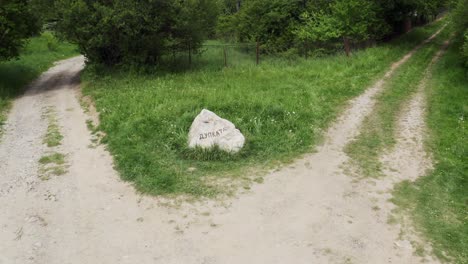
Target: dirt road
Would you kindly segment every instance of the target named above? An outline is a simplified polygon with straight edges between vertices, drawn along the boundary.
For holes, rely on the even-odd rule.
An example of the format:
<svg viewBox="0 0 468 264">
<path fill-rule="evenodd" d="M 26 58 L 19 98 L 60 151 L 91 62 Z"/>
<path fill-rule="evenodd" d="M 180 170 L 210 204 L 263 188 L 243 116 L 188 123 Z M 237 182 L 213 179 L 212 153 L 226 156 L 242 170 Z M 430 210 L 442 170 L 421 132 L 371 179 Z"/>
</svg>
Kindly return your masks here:
<svg viewBox="0 0 468 264">
<path fill-rule="evenodd" d="M 387 200 L 393 183 L 392 179 L 357 181 L 343 172 L 342 165 L 348 160 L 342 149 L 358 133 L 360 125 L 375 103 L 374 96 L 383 89 L 383 85 L 396 69 L 410 57 L 412 52 L 392 66 L 388 73 L 365 93 L 351 101 L 348 109 L 327 132 L 327 138 L 315 154 L 310 154 L 287 167 L 266 176 L 263 184 L 254 185 L 249 192 L 224 202 L 203 202 L 174 208 L 160 205 L 161 199 L 139 196 L 132 186 L 119 180 L 118 174 L 114 171 L 111 157 L 103 146 L 91 147 L 92 137 L 86 126 L 87 115 L 83 112 L 77 99 L 78 75 L 83 66 L 83 56 L 60 62 L 33 83 L 27 93 L 16 101 L 10 114 L 0 146 L 0 264 L 24 263 L 55 264 L 180 263 L 184 264 L 195 263 L 270 263 L 419 263 L 423 258 L 415 255 L 411 239 L 401 235 L 401 225 L 387 223 L 392 206 Z M 37 160 L 52 151 L 65 154 L 67 172 L 61 176 L 53 176 L 46 180 L 41 180 L 41 166 Z M 51 111 L 55 114 L 63 137 L 62 145 L 51 149 L 42 143 L 49 121 L 44 115 Z M 423 105 L 416 103 L 408 113 L 421 110 Z M 437 262 L 429 257 L 425 257 L 426 263 Z M 419 148 L 423 142 L 416 141 Z"/>
</svg>

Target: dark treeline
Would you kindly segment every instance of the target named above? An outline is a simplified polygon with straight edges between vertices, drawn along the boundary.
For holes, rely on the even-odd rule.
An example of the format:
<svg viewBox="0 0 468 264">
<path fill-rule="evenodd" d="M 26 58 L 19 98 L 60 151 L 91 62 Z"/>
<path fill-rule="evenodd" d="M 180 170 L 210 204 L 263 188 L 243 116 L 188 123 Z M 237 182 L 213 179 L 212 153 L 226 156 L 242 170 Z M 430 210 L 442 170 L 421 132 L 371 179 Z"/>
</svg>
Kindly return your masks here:
<svg viewBox="0 0 468 264">
<path fill-rule="evenodd" d="M 273 54 L 286 52 L 306 56 L 317 51 L 332 52 L 342 48 L 348 53 L 354 44 L 366 45 L 409 30 L 416 24 L 421 24 L 434 20 L 443 10 L 453 10 L 452 15 L 460 40 L 466 41 L 462 54 L 468 58 L 468 0 L 269 0 L 60 0 L 0 0 L 0 58 L 7 59 L 18 55 L 18 50 L 23 44 L 23 39 L 38 31 L 40 24 L 54 30 L 58 36 L 78 45 L 81 52 L 92 62 L 113 65 L 127 64 L 146 65 L 158 64 L 165 55 L 169 56 L 178 52 L 197 51 L 207 38 L 218 38 L 235 42 L 259 42 L 263 52 Z"/>
</svg>

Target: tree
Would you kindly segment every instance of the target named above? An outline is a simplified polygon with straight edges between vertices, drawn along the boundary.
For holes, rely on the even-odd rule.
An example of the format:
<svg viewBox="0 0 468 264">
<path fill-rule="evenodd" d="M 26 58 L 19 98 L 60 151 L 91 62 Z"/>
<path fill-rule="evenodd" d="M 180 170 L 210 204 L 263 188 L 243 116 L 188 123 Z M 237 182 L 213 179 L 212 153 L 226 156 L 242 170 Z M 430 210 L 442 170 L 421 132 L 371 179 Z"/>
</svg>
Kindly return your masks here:
<svg viewBox="0 0 468 264">
<path fill-rule="evenodd" d="M 424 22 L 426 22 L 434 18 L 446 4 L 447 0 L 380 0 L 375 1 L 381 8 L 383 17 L 388 24 L 393 27 L 393 31 L 398 32 L 402 30 L 405 32 L 411 31 L 413 20 L 418 20 Z"/>
<path fill-rule="evenodd" d="M 174 0 L 144 0 L 140 1 L 126 0 L 117 0 L 113 1 L 103 0 L 92 1 L 88 0 L 59 0 L 57 7 L 59 11 L 59 20 L 56 28 L 60 36 L 78 45 L 81 51 L 90 62 L 103 63 L 108 65 L 129 64 L 147 65 L 159 63 L 164 55 L 177 51 L 185 51 L 198 49 L 206 37 L 213 31 L 216 18 L 218 12 L 216 2 L 212 0 L 188 0 L 184 1 Z"/>
<path fill-rule="evenodd" d="M 323 9 L 312 13 L 306 12 L 302 14 L 303 24 L 298 26 L 295 32 L 299 39 L 303 41 L 320 42 L 327 42 L 342 39 L 347 56 L 350 52 L 350 41 L 363 41 L 372 38 L 379 38 L 389 31 L 384 20 L 378 18 L 379 11 L 378 7 L 373 1 L 367 0 L 337 0 L 332 3 L 328 9 Z"/>
<path fill-rule="evenodd" d="M 314 1 L 300 0 L 243 0 L 240 5 L 240 9 L 233 8 L 233 4 L 240 2 L 227 0 L 227 9 L 232 11 L 220 18 L 218 29 L 222 35 L 228 35 L 233 36 L 241 41 L 259 41 L 262 45 L 262 51 L 271 53 L 282 52 L 292 48 L 296 45 L 296 37 L 293 32 L 296 24 L 300 22 L 300 15 L 305 11 L 314 9 L 328 2 L 328 0 L 318 0 Z"/>
<path fill-rule="evenodd" d="M 28 5 L 28 0 L 7 0 L 0 2 L 0 60 L 7 60 L 19 56 L 19 52 L 26 42 L 28 38 L 39 32 L 40 28 L 37 18 L 31 11 Z"/>
<path fill-rule="evenodd" d="M 452 5 L 453 10 L 452 19 L 455 29 L 458 34 L 458 39 L 461 43 L 461 54 L 464 58 L 465 64 L 468 68 L 468 0 L 459 0 L 453 2 Z"/>
<path fill-rule="evenodd" d="M 44 24 L 56 22 L 57 18 L 57 10 L 54 8 L 56 0 L 29 0 L 30 6 L 34 13 L 39 19 L 41 24 Z"/>
</svg>

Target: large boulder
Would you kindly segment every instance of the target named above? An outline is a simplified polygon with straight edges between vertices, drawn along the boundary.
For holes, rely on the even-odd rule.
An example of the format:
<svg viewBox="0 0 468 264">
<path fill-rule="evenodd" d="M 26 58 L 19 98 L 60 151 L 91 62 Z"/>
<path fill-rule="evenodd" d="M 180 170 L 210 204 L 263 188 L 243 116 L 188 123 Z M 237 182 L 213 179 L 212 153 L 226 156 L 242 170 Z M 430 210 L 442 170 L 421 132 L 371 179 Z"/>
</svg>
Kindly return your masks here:
<svg viewBox="0 0 468 264">
<path fill-rule="evenodd" d="M 244 146 L 245 138 L 241 132 L 237 129 L 233 123 L 220 117 L 209 110 L 203 109 L 199 115 L 194 120 L 191 126 L 189 134 L 189 141 L 188 143 L 190 148 L 200 147 L 203 148 L 211 148 L 216 145 L 222 150 L 233 153 L 237 152 Z"/>
</svg>

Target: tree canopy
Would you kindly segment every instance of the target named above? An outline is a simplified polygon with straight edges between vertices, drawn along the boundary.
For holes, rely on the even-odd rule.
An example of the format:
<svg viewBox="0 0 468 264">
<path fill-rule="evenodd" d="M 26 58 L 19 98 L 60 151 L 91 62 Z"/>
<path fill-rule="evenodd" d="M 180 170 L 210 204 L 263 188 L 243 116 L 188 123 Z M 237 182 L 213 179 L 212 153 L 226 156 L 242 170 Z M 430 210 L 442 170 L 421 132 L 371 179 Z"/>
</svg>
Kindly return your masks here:
<svg viewBox="0 0 468 264">
<path fill-rule="evenodd" d="M 185 1 L 169 0 L 160 1 L 148 0 L 137 1 L 127 0 L 117 0 L 113 1 L 103 0 L 94 1 L 82 0 L 58 0 L 57 5 L 59 20 L 57 24 L 57 30 L 61 36 L 78 45 L 81 51 L 90 61 L 112 65 L 124 63 L 131 64 L 157 64 L 162 56 L 174 51 L 193 49 L 197 49 L 212 30 L 216 21 L 217 7 L 212 0 L 189 0 Z"/>
<path fill-rule="evenodd" d="M 39 32 L 40 27 L 35 14 L 31 11 L 28 0 L 7 0 L 3 1 L 0 1 L 0 60 L 6 60 L 14 58 L 18 56 L 21 49 L 24 46 L 26 39 Z"/>
<path fill-rule="evenodd" d="M 346 52 L 349 53 L 349 40 L 363 41 L 372 38 L 379 38 L 386 34 L 388 31 L 384 20 L 378 18 L 378 7 L 374 2 L 367 0 L 338 0 L 329 5 L 329 9 L 313 12 L 306 12 L 302 14 L 302 24 L 298 26 L 296 33 L 299 39 L 303 41 L 320 42 L 324 42 L 332 40 L 343 39 L 345 44 Z"/>
<path fill-rule="evenodd" d="M 446 4 L 446 0 L 391 0 L 387 1 L 377 0 L 319 0 L 315 1 L 305 0 L 244 0 L 239 10 L 231 11 L 221 15 L 219 29 L 223 36 L 228 35 L 242 41 L 260 41 L 265 51 L 270 52 L 283 51 L 306 44 L 311 45 L 334 42 L 339 40 L 352 41 L 364 41 L 369 39 L 378 40 L 395 32 L 409 30 L 412 21 L 417 22 L 423 22 L 434 18 Z"/>
<path fill-rule="evenodd" d="M 160 63 L 167 55 L 179 52 L 197 51 L 208 37 L 218 37 L 241 42 L 260 42 L 262 53 L 301 52 L 307 54 L 309 50 L 325 48 L 331 51 L 344 47 L 349 54 L 350 45 L 369 41 L 373 42 L 409 30 L 413 23 L 423 23 L 434 19 L 445 7 L 450 6 L 454 11 L 454 21 L 464 38 L 468 38 L 466 19 L 468 0 L 288 0 L 143 0 L 139 1 L 123 0 L 7 0 L 0 3 L 0 59 L 8 59 L 17 55 L 26 38 L 38 31 L 37 16 L 43 22 L 52 25 L 59 36 L 78 45 L 79 49 L 90 61 L 109 65 L 130 64 L 154 65 Z M 464 53 L 468 53 L 468 44 L 465 44 Z"/>
</svg>

